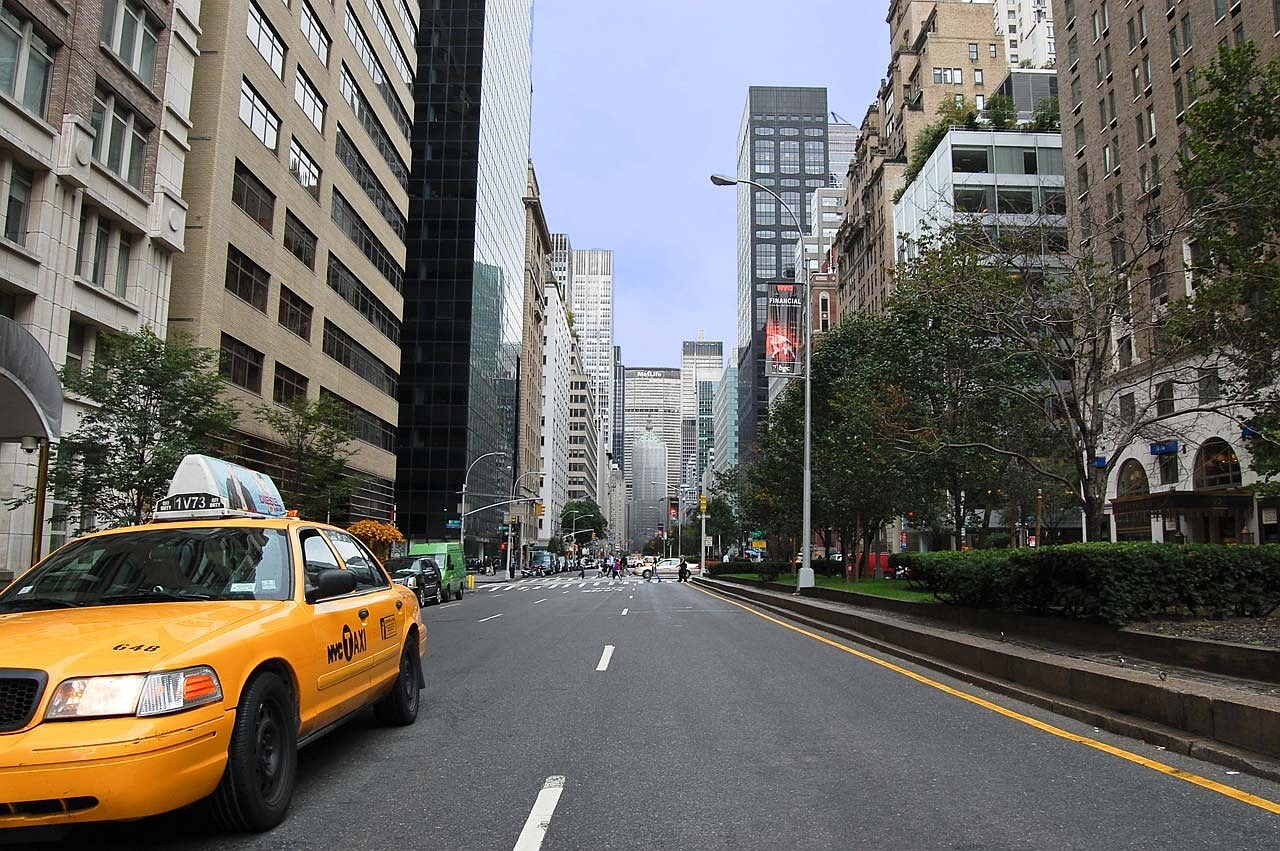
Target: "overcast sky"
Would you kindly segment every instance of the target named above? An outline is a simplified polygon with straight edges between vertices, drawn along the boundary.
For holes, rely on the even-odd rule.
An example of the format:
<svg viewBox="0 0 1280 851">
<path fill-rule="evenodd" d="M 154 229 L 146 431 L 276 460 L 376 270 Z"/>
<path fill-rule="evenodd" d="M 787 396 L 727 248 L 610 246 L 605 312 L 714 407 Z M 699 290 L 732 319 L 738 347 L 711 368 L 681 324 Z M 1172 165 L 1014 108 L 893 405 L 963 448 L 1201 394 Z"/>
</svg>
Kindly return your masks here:
<svg viewBox="0 0 1280 851">
<path fill-rule="evenodd" d="M 735 172 L 737 136 L 749 85 L 826 86 L 830 109 L 859 125 L 888 62 L 887 0 L 652 0 L 640 4 L 618 0 L 535 0 L 533 38 L 533 157 L 551 230 L 568 233 L 575 248 L 609 248 L 615 250 L 614 336 L 627 366 L 679 366 L 681 339 L 695 339 L 701 328 L 709 339 L 724 340 L 727 355 L 736 344 L 736 189 L 712 187 L 708 174 Z"/>
</svg>

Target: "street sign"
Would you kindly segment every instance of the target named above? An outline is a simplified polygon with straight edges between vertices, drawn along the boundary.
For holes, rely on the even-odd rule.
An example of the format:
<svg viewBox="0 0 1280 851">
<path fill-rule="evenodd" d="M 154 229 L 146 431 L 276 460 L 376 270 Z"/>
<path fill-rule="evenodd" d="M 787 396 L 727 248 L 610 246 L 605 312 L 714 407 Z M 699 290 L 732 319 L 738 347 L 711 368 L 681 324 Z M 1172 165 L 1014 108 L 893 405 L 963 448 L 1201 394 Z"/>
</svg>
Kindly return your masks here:
<svg viewBox="0 0 1280 851">
<path fill-rule="evenodd" d="M 503 524 L 498 527 L 498 531 L 504 533 L 509 531 L 509 525 Z"/>
<path fill-rule="evenodd" d="M 1150 444 L 1150 455 L 1162 455 L 1177 454 L 1179 450 L 1179 442 L 1175 439 Z"/>
<path fill-rule="evenodd" d="M 456 530 L 461 529 L 461 518 L 457 519 L 453 519 L 447 520 L 446 524 L 446 528 L 452 530 Z"/>
<path fill-rule="evenodd" d="M 752 541 L 752 549 L 763 550 L 767 549 L 767 541 Z"/>
</svg>

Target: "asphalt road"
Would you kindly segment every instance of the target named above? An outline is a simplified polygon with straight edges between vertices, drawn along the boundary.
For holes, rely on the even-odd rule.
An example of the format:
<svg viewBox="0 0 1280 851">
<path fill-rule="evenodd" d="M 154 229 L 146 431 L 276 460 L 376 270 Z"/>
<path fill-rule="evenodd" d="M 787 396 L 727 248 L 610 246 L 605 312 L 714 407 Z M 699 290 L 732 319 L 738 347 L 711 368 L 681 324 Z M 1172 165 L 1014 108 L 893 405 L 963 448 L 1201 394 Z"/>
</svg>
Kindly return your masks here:
<svg viewBox="0 0 1280 851">
<path fill-rule="evenodd" d="M 127 825 L 77 829 L 66 841 L 76 847 L 147 849 L 426 849 L 528 851 L 539 847 L 553 851 L 625 851 L 629 849 L 808 849 L 1102 851 L 1108 849 L 1249 851 L 1280 848 L 1280 794 L 1279 786 L 1109 734 L 892 660 L 898 671 L 847 651 L 857 645 L 788 628 L 737 605 L 676 582 L 615 584 L 533 579 L 471 592 L 459 603 L 430 608 L 425 710 L 414 727 L 387 731 L 365 717 L 303 751 L 299 789 L 286 823 L 269 834 L 242 838 L 209 834 L 184 813 Z M 932 683 L 991 702 L 980 706 Z M 1084 743 L 1028 723 L 1038 720 Z"/>
</svg>

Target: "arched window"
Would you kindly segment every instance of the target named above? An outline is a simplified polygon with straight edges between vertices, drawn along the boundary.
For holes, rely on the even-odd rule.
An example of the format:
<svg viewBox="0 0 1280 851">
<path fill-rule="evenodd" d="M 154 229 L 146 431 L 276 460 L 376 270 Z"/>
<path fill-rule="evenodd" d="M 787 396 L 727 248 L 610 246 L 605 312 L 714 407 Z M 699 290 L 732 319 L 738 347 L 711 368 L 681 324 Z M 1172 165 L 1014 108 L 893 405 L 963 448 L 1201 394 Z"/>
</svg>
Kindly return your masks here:
<svg viewBox="0 0 1280 851">
<path fill-rule="evenodd" d="M 1146 494 L 1150 493 L 1148 477 L 1146 471 L 1141 462 L 1135 459 L 1129 459 L 1121 465 L 1117 478 L 1117 493 L 1120 497 Z"/>
<path fill-rule="evenodd" d="M 1193 489 L 1198 490 L 1209 490 L 1242 486 L 1241 471 L 1237 455 L 1227 442 L 1219 438 L 1211 438 L 1203 443 L 1197 453 L 1193 474 Z"/>
</svg>

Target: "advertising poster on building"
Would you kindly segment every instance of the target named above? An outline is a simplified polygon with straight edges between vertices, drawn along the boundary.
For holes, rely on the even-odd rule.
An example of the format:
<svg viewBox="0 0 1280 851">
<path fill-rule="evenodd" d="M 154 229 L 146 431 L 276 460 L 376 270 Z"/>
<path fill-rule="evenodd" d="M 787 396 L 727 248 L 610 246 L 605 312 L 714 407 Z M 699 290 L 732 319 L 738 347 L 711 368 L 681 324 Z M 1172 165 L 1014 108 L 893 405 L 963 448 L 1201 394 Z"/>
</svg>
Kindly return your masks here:
<svg viewBox="0 0 1280 851">
<path fill-rule="evenodd" d="M 772 376 L 795 376 L 799 374 L 798 360 L 803 316 L 802 289 L 798 284 L 787 282 L 768 283 L 765 335 L 766 374 Z"/>
</svg>

